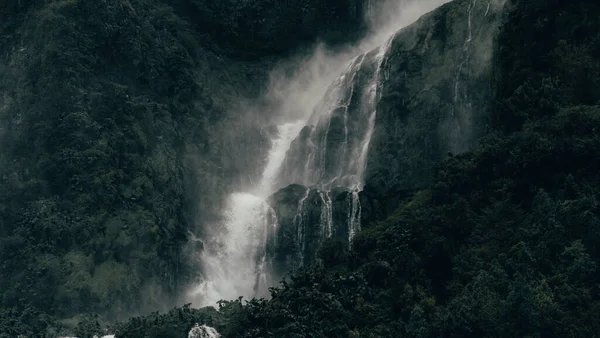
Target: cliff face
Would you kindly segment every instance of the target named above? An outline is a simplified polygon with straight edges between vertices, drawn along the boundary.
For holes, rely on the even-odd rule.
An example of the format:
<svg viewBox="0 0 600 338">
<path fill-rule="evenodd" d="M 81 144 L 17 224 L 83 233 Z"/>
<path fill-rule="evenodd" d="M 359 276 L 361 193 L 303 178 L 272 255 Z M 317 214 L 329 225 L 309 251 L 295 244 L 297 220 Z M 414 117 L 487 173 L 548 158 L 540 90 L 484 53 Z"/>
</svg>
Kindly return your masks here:
<svg viewBox="0 0 600 338">
<path fill-rule="evenodd" d="M 591 337 L 600 332 L 598 283 L 600 255 L 599 160 L 600 100 L 600 4 L 595 0 L 511 0 L 496 38 L 493 42 L 492 74 L 468 63 L 478 59 L 474 53 L 464 65 L 459 52 L 468 28 L 467 12 L 475 13 L 480 1 L 455 1 L 421 20 L 445 29 L 432 31 L 430 39 L 426 24 L 403 40 L 392 40 L 400 55 L 415 58 L 394 74 L 383 80 L 403 90 L 394 95 L 405 100 L 391 101 L 383 94 L 378 108 L 389 123 L 374 124 L 374 134 L 393 131 L 395 117 L 404 118 L 416 131 L 402 129 L 415 147 L 436 161 L 448 150 L 459 153 L 469 148 L 470 135 L 448 133 L 448 115 L 434 115 L 434 107 L 468 117 L 470 103 L 487 109 L 471 112 L 474 120 L 491 118 L 491 129 L 474 148 L 457 156 L 449 156 L 437 166 L 426 189 L 415 192 L 405 188 L 422 186 L 425 174 L 410 172 L 409 179 L 384 171 L 382 176 L 391 181 L 373 179 L 360 195 L 361 212 L 386 219 L 366 225 L 354 238 L 350 252 L 343 241 L 321 241 L 321 214 L 332 220 L 344 212 L 335 212 L 336 196 L 348 196 L 350 189 L 327 189 L 334 211 L 323 210 L 322 186 L 288 185 L 269 199 L 281 221 L 279 235 L 270 248 L 283 269 L 299 265 L 302 257 L 315 257 L 311 242 L 299 246 L 299 237 L 324 242 L 316 264 L 299 271 L 272 292 L 273 299 L 223 302 L 220 311 L 184 307 L 165 314 L 133 319 L 116 331 L 129 338 L 145 337 L 158 332 L 182 337 L 196 321 L 216 328 L 225 337 L 307 337 L 460 337 L 469 336 L 508 337 Z M 452 44 L 459 49 L 443 49 L 452 59 L 439 54 L 437 73 L 428 72 L 419 61 L 434 46 L 446 46 L 456 24 L 460 29 L 459 39 Z M 453 77 L 451 69 L 492 80 L 481 91 L 495 103 L 486 105 L 476 99 L 479 88 L 469 78 Z M 334 105 L 332 123 L 338 125 L 333 149 L 340 149 L 340 115 L 347 110 Z M 293 151 L 303 158 L 311 151 L 298 151 L 320 123 L 306 129 Z M 375 165 L 411 169 L 414 162 L 399 162 L 394 155 Z M 402 76 L 405 72 L 415 77 L 428 73 L 431 89 Z M 416 135 L 420 127 L 433 145 L 427 153 Z M 393 153 L 406 136 L 391 133 L 396 141 Z M 382 69 L 394 70 L 394 64 L 383 58 Z M 453 15 L 460 15 L 467 21 L 449 24 Z M 370 156 L 383 157 L 374 146 Z M 443 79 L 439 82 L 431 80 L 439 73 Z M 465 100 L 462 88 L 471 88 Z M 334 158 L 346 162 L 337 150 Z M 402 102 L 415 102 L 414 108 Z M 421 109 L 430 115 L 419 116 Z M 409 89 L 413 96 L 403 96 Z"/>
<path fill-rule="evenodd" d="M 446 157 L 448 153 L 459 154 L 472 149 L 490 119 L 492 95 L 491 80 L 494 42 L 503 12 L 503 1 L 478 1 L 466 0 L 452 2 L 426 15 L 413 25 L 397 33 L 392 43 L 382 70 L 385 75 L 382 80 L 374 132 L 368 157 L 365 181 L 374 190 L 384 192 L 393 189 L 410 189 L 425 186 L 431 178 L 433 167 Z"/>
<path fill-rule="evenodd" d="M 482 134 L 491 116 L 492 98 L 491 78 L 494 43 L 503 10 L 503 1 L 488 1 L 457 0 L 426 14 L 413 24 L 399 31 L 380 47 L 354 59 L 340 77 L 332 83 L 304 128 L 289 149 L 279 176 L 279 185 L 302 184 L 305 188 L 295 185 L 282 189 L 270 202 L 281 217 L 278 224 L 286 238 L 294 238 L 288 243 L 295 253 L 279 262 L 292 260 L 291 268 L 314 261 L 320 243 L 332 236 L 348 244 L 362 226 L 384 218 L 397 207 L 403 191 L 408 191 L 425 186 L 431 181 L 434 166 L 450 154 L 459 154 L 470 150 Z M 286 196 L 286 202 L 281 201 L 280 196 Z"/>
</svg>

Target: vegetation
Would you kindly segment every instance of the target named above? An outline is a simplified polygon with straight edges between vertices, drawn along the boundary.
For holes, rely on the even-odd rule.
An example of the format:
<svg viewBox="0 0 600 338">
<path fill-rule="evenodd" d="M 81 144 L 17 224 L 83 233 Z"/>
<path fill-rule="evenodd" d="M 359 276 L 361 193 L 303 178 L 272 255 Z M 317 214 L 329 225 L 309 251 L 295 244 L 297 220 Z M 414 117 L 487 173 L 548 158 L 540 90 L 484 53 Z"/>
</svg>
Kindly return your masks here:
<svg viewBox="0 0 600 338">
<path fill-rule="evenodd" d="M 180 157 L 182 138 L 178 127 L 190 114 L 191 101 L 200 88 L 193 76 L 193 45 L 183 44 L 175 34 L 186 34 L 187 26 L 157 2 L 133 2 L 134 8 L 117 1 L 91 2 L 55 1 L 44 4 L 33 4 L 20 28 L 12 33 L 12 51 L 1 69 L 5 104 L 1 117 L 3 127 L 0 178 L 0 283 L 2 308 L 9 318 L 21 318 L 4 325 L 2 332 L 7 334 L 44 332 L 50 321 L 43 314 L 51 314 L 60 318 L 90 311 L 116 310 L 115 315 L 131 313 L 145 307 L 155 307 L 182 284 L 179 271 L 187 264 L 180 255 L 180 248 L 186 239 L 186 223 L 183 213 L 183 181 Z"/>
<path fill-rule="evenodd" d="M 221 195 L 241 172 L 233 159 L 251 151 L 226 152 L 240 135 L 220 139 L 221 125 L 236 131 L 233 119 L 223 113 L 237 83 L 246 82 L 248 74 L 261 75 L 262 63 L 227 65 L 217 53 L 253 58 L 287 50 L 324 33 L 344 30 L 310 24 L 334 17 L 340 25 L 346 18 L 337 11 L 351 2 L 300 1 L 273 7 L 272 2 L 121 0 L 86 1 L 64 0 L 31 0 L 0 3 L 0 337 L 56 335 L 65 328 L 83 338 L 99 334 L 105 319 L 92 313 L 113 313 L 111 320 L 157 308 L 195 275 L 181 253 L 197 212 L 209 218 Z M 114 327 L 120 337 L 183 337 L 195 322 L 214 326 L 226 337 L 554 337 L 558 336 L 597 337 L 600 330 L 600 291 L 598 287 L 600 252 L 600 158 L 600 5 L 594 0 L 513 0 L 496 43 L 494 85 L 496 106 L 490 131 L 472 152 L 449 158 L 438 166 L 430 185 L 419 190 L 384 221 L 370 225 L 357 235 L 350 252 L 333 240 L 324 244 L 317 264 L 293 275 L 272 291 L 272 300 L 222 301 L 220 310 L 183 308 L 132 318 Z M 299 20 L 303 20 L 297 38 L 280 45 Z M 228 84 L 215 91 L 212 77 Z M 185 197 L 199 195 L 201 202 L 194 206 Z M 257 143 L 263 141 L 258 130 L 249 131 Z M 301 7 L 307 16 L 287 13 Z M 211 40 L 216 31 L 221 42 Z M 198 152 L 200 160 L 189 155 Z"/>
<path fill-rule="evenodd" d="M 363 18 L 367 2 L 363 0 L 337 0 L 331 1 L 309 0 L 290 0 L 286 1 L 272 0 L 253 1 L 235 0 L 212 1 L 208 0 L 171 0 L 174 7 L 180 10 L 183 16 L 190 18 L 200 30 L 216 38 L 223 51 L 229 54 L 244 58 L 254 58 L 267 55 L 285 53 L 303 44 L 313 43 L 316 38 L 333 45 L 354 41 L 365 29 Z"/>
<path fill-rule="evenodd" d="M 439 165 L 430 186 L 414 193 L 411 201 L 403 204 L 386 220 L 364 229 L 355 239 L 352 251 L 346 252 L 333 242 L 323 248 L 319 263 L 292 276 L 272 291 L 272 300 L 231 301 L 222 303 L 221 314 L 230 321 L 220 328 L 226 337 L 561 337 L 596 337 L 600 331 L 600 322 L 596 315 L 600 310 L 599 267 L 600 256 L 599 163 L 597 156 L 600 146 L 599 39 L 598 18 L 600 8 L 594 1 L 567 2 L 549 1 L 514 1 L 498 38 L 495 67 L 496 109 L 493 128 L 473 151 L 459 156 L 452 156 Z M 123 337 L 138 337 L 125 326 L 121 330 Z"/>
<path fill-rule="evenodd" d="M 272 58 L 246 62 L 228 58 L 228 54 L 243 59 L 286 51 L 313 40 L 327 28 L 327 23 L 317 27 L 308 22 L 297 31 L 298 39 L 290 39 L 296 22 L 287 17 L 298 3 L 275 7 L 270 2 L 178 0 L 24 0 L 0 2 L 0 336 L 55 334 L 64 330 L 84 336 L 110 320 L 170 307 L 174 299 L 197 274 L 185 251 L 189 231 L 195 232 L 214 217 L 222 198 L 242 173 L 251 176 L 262 164 L 254 157 L 267 139 L 256 126 L 240 126 L 244 121 L 224 112 L 239 110 L 231 102 L 243 101 L 245 96 L 256 96 L 266 81 Z M 334 17 L 345 3 L 327 4 L 304 2 L 301 12 L 292 13 L 299 21 L 304 12 Z M 267 27 L 264 15 L 279 17 L 267 24 L 288 25 L 286 36 L 279 35 L 281 26 Z M 249 11 L 262 16 L 249 19 L 243 16 Z M 250 41 L 244 33 L 258 36 Z M 244 24 L 259 25 L 249 30 Z M 337 23 L 347 22 L 342 15 Z M 285 38 L 280 49 L 275 46 Z"/>
</svg>

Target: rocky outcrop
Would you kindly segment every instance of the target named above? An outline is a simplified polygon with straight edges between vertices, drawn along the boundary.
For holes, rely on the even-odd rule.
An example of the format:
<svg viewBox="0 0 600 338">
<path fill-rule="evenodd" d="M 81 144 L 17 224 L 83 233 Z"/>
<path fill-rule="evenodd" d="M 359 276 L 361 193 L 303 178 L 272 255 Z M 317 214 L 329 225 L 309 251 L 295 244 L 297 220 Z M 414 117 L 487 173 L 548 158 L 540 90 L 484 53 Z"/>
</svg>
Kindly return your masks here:
<svg viewBox="0 0 600 338">
<path fill-rule="evenodd" d="M 430 180 L 434 166 L 449 153 L 458 154 L 469 150 L 484 131 L 489 116 L 491 67 L 493 41 L 503 8 L 503 1 L 455 0 L 425 15 L 415 23 L 399 31 L 379 48 L 354 59 L 343 74 L 331 85 L 305 127 L 291 145 L 278 178 L 280 190 L 269 201 L 278 217 L 277 243 L 271 247 L 276 271 L 286 271 L 315 260 L 320 244 L 328 237 L 339 238 L 349 242 L 362 225 L 387 217 L 412 190 L 426 185 Z"/>
<path fill-rule="evenodd" d="M 277 218 L 277 229 L 269 240 L 267 251 L 272 267 L 273 277 L 277 280 L 288 271 L 297 269 L 303 265 L 313 263 L 318 257 L 318 252 L 324 240 L 331 237 L 338 238 L 347 243 L 352 229 L 349 225 L 358 221 L 359 211 L 355 208 L 361 204 L 356 203 L 357 195 L 345 188 L 334 188 L 329 192 L 294 184 L 276 192 L 267 201 L 272 207 Z"/>
<path fill-rule="evenodd" d="M 288 152 L 278 179 L 280 186 L 291 183 L 296 183 L 308 186 L 316 186 L 326 191 L 336 186 L 352 187 L 361 182 L 369 141 L 371 136 L 381 63 L 388 45 L 386 45 L 369 53 L 356 57 L 342 75 L 333 82 L 310 118 L 307 125 L 293 143 Z"/>
<path fill-rule="evenodd" d="M 493 40 L 499 25 L 503 4 L 502 0 L 457 0 L 445 5 L 422 17 L 414 24 L 398 32 L 394 38 L 381 70 L 385 75 L 380 85 L 375 128 L 368 156 L 365 180 L 374 190 L 383 193 L 392 189 L 403 189 L 421 187 L 429 182 L 434 165 L 450 153 L 456 154 L 470 150 L 484 130 L 490 115 L 491 90 L 490 83 Z"/>
<path fill-rule="evenodd" d="M 469 150 L 484 131 L 489 117 L 491 62 L 493 43 L 504 1 L 456 0 L 425 15 L 415 23 L 399 31 L 381 47 L 354 59 L 346 71 L 332 84 L 315 110 L 307 125 L 294 142 L 287 154 L 279 179 L 279 188 L 291 183 L 316 186 L 326 191 L 336 186 L 357 187 L 370 186 L 373 192 L 384 195 L 393 190 L 418 188 L 428 184 L 434 165 L 450 153 L 457 154 Z"/>
</svg>

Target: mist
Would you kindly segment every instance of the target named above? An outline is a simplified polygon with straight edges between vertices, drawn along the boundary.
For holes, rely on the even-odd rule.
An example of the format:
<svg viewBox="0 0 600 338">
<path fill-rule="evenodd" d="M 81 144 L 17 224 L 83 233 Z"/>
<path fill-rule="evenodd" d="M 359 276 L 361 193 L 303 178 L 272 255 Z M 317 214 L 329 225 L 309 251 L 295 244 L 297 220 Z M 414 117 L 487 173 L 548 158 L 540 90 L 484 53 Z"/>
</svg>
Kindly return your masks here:
<svg viewBox="0 0 600 338">
<path fill-rule="evenodd" d="M 219 299 L 234 299 L 238 297 L 269 297 L 268 288 L 274 283 L 268 276 L 269 272 L 264 260 L 264 249 L 270 229 L 277 224 L 265 199 L 272 193 L 274 176 L 280 166 L 291 143 L 306 123 L 334 80 L 340 76 L 353 59 L 380 46 L 394 33 L 415 21 L 424 14 L 447 2 L 438 0 L 416 1 L 388 0 L 368 7 L 365 20 L 368 24 L 368 31 L 364 38 L 354 44 L 332 50 L 323 43 L 316 43 L 310 52 L 291 57 L 276 64 L 270 72 L 266 91 L 254 101 L 244 100 L 231 115 L 243 122 L 234 125 L 259 126 L 273 135 L 270 150 L 265 154 L 266 159 L 254 158 L 249 160 L 260 162 L 264 171 L 250 184 L 243 182 L 236 184 L 238 189 L 224 200 L 222 213 L 223 221 L 219 224 L 204 224 L 202 252 L 197 256 L 202 267 L 203 279 L 189 289 L 187 299 L 195 306 L 214 306 Z M 251 163 L 248 167 L 254 167 L 257 163 Z M 253 175 L 242 175 L 249 178 Z"/>
<path fill-rule="evenodd" d="M 270 74 L 268 90 L 261 100 L 265 101 L 272 111 L 276 111 L 278 115 L 270 116 L 271 120 L 265 124 L 279 124 L 287 121 L 302 120 L 306 121 L 333 81 L 338 77 L 354 58 L 383 44 L 387 38 L 402 28 L 411 24 L 424 14 L 449 1 L 450 0 L 426 0 L 422 1 L 408 0 L 388 0 L 379 3 L 372 11 L 366 13 L 365 19 L 369 26 L 367 35 L 360 41 L 352 45 L 346 46 L 340 50 L 332 51 L 323 43 L 317 43 L 309 55 L 293 57 L 278 64 Z"/>
</svg>

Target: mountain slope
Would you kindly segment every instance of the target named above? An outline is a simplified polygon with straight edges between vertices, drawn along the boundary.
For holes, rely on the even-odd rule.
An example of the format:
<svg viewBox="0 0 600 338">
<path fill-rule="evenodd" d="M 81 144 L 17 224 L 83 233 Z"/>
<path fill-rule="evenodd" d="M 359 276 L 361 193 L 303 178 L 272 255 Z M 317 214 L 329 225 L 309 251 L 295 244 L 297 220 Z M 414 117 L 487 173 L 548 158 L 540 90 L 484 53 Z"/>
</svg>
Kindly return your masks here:
<svg viewBox="0 0 600 338">
<path fill-rule="evenodd" d="M 204 1 L 110 0 L 96 2 L 69 0 L 1 1 L 0 6 L 0 283 L 0 335 L 32 334 L 75 325 L 83 314 L 98 313 L 112 320 L 171 306 L 188 283 L 199 275 L 189 257 L 189 234 L 217 217 L 222 197 L 245 175 L 254 176 L 262 163 L 254 158 L 269 141 L 257 125 L 246 126 L 245 116 L 232 116 L 247 99 L 257 96 L 267 82 L 267 74 L 278 54 L 312 43 L 321 33 L 317 29 L 277 49 L 248 51 L 273 36 L 273 26 L 249 47 L 244 37 L 231 36 L 224 42 L 188 8 L 211 9 Z M 233 12 L 226 10 L 216 13 L 212 20 L 220 22 L 222 31 L 252 33 L 238 26 L 244 21 L 237 0 L 217 4 L 235 10 L 239 22 L 220 21 Z M 323 23 L 319 29 L 351 33 L 352 27 L 328 27 Z M 336 16 L 346 3 L 339 1 L 326 15 Z M 254 4 L 264 7 L 269 1 Z M 56 319 L 68 319 L 57 324 Z"/>
<path fill-rule="evenodd" d="M 599 6 L 595 1 L 521 1 L 509 2 L 493 52 L 492 111 L 491 129 L 471 152 L 449 157 L 437 166 L 428 188 L 415 193 L 384 221 L 371 224 L 355 238 L 351 252 L 334 241 L 325 244 L 316 265 L 298 273 L 272 292 L 272 300 L 235 301 L 223 303 L 219 315 L 208 317 L 202 311 L 176 310 L 151 323 L 133 320 L 121 327 L 122 337 L 142 337 L 135 332 L 149 332 L 168 327 L 187 327 L 181 317 L 215 326 L 225 337 L 256 337 L 275 336 L 298 337 L 462 337 L 466 336 L 595 337 L 600 329 L 596 314 L 600 308 L 598 253 L 600 224 L 598 160 L 600 117 L 598 86 L 600 66 L 598 62 Z"/>
</svg>

